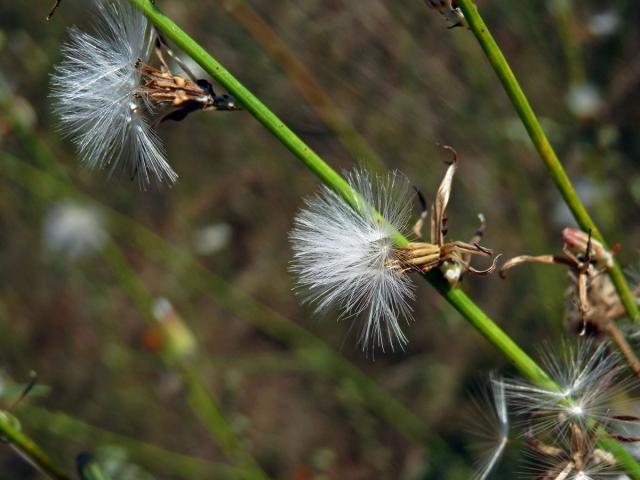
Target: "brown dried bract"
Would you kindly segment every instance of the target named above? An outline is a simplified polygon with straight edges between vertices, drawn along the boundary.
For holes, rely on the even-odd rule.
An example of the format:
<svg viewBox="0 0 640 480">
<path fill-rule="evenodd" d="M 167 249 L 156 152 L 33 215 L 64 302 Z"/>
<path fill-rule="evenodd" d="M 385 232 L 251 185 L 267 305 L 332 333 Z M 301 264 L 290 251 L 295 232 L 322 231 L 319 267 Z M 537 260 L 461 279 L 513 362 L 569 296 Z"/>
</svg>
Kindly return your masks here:
<svg viewBox="0 0 640 480">
<path fill-rule="evenodd" d="M 52 18 L 60 4 L 62 0 L 56 0 L 54 4 L 51 8 L 46 18 L 46 21 L 48 21 Z"/>
<path fill-rule="evenodd" d="M 459 9 L 455 0 L 425 0 L 427 6 L 439 12 L 445 19 L 448 25 L 448 28 L 452 28 L 460 26 L 467 26 L 467 23 L 461 10 Z"/>
<path fill-rule="evenodd" d="M 161 47 L 164 43 L 158 35 L 156 42 L 155 52 L 160 64 L 159 68 L 148 65 L 139 60 L 136 66 L 142 77 L 142 84 L 138 90 L 139 95 L 151 106 L 169 107 L 169 111 L 159 118 L 158 123 L 168 120 L 180 121 L 193 111 L 202 110 L 223 110 L 228 111 L 241 110 L 241 108 L 230 95 L 216 95 L 210 82 L 204 79 L 194 80 L 173 74 L 163 56 Z"/>
<path fill-rule="evenodd" d="M 493 252 L 479 244 L 485 228 L 484 219 L 481 215 L 481 225 L 470 242 L 455 241 L 451 242 L 445 242 L 445 237 L 447 233 L 447 223 L 446 208 L 449 201 L 453 179 L 457 166 L 457 153 L 450 147 L 444 147 L 453 153 L 453 160 L 450 164 L 437 192 L 436 198 L 431 208 L 430 242 L 412 242 L 398 250 L 397 256 L 399 264 L 403 270 L 427 272 L 437 267 L 441 268 L 448 281 L 455 285 L 466 271 L 479 275 L 486 275 L 495 271 L 497 256 L 490 268 L 483 270 L 479 270 L 470 266 L 471 256 L 476 255 L 491 257 Z M 414 228 L 414 232 L 417 236 L 421 236 L 421 231 L 426 215 L 426 209 L 424 210 Z M 424 208 L 426 205 L 421 196 Z"/>
<path fill-rule="evenodd" d="M 575 326 L 576 315 L 579 319 L 580 335 L 584 335 L 589 331 L 594 333 L 606 329 L 606 322 L 614 318 L 613 314 L 621 311 L 616 306 L 619 300 L 608 278 L 601 274 L 612 265 L 612 253 L 606 250 L 601 243 L 593 239 L 590 234 L 574 229 L 566 228 L 563 232 L 563 256 L 548 255 L 534 256 L 524 255 L 513 258 L 504 263 L 500 270 L 500 276 L 504 278 L 506 271 L 516 266 L 527 263 L 558 264 L 568 266 L 571 280 L 569 291 L 570 298 L 575 299 L 570 305 L 567 316 L 571 324 Z M 573 253 L 572 248 L 578 252 Z"/>
</svg>

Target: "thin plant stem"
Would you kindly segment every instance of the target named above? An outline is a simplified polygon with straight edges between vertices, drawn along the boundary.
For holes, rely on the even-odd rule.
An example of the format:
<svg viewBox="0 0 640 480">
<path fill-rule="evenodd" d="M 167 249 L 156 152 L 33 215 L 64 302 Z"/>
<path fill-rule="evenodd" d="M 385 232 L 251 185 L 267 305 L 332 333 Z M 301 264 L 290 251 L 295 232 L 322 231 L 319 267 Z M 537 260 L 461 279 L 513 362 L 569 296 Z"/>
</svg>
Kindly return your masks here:
<svg viewBox="0 0 640 480">
<path fill-rule="evenodd" d="M 256 97 L 214 58 L 168 17 L 161 12 L 150 0 L 129 0 L 132 4 L 143 12 L 162 33 L 195 61 L 231 94 L 291 152 L 309 168 L 323 183 L 331 188 L 356 210 L 360 211 L 368 206 L 363 205 L 360 195 L 352 189 L 345 179 L 336 172 L 275 115 L 269 108 Z M 449 302 L 457 310 L 527 378 L 538 385 L 552 386 L 553 382 L 543 370 L 494 322 L 465 294 L 457 288 L 452 288 L 436 271 L 423 275 Z M 393 239 L 398 246 L 406 245 L 408 241 L 399 231 Z"/>
<path fill-rule="evenodd" d="M 575 15 L 574 11 L 575 7 L 572 0 L 552 0 L 549 5 L 551 11 L 555 21 L 566 61 L 569 81 L 571 85 L 578 85 L 586 82 L 586 76 L 585 67 L 583 62 L 581 49 L 576 34 Z"/>
<path fill-rule="evenodd" d="M 573 215 L 576 221 L 584 231 L 591 231 L 594 237 L 608 248 L 604 238 L 587 211 L 579 197 L 564 168 L 558 158 L 530 104 L 505 57 L 477 9 L 471 0 L 459 0 L 458 4 L 463 12 L 471 30 L 481 46 L 504 88 L 540 156 L 545 164 L 556 186 Z M 630 318 L 635 322 L 640 322 L 640 311 L 630 287 L 617 260 L 608 272 L 613 283 Z"/>
<path fill-rule="evenodd" d="M 241 469 L 232 466 L 216 463 L 189 455 L 168 450 L 162 447 L 97 427 L 61 411 L 52 411 L 29 405 L 19 406 L 19 411 L 24 413 L 25 421 L 31 428 L 59 436 L 73 442 L 84 444 L 88 442 L 99 444 L 114 444 L 123 447 L 135 462 L 151 467 L 173 477 L 189 480 L 195 478 L 205 480 L 221 479 L 226 480 L 241 478 Z"/>
<path fill-rule="evenodd" d="M 614 319 L 607 319 L 605 328 L 608 334 L 617 345 L 621 353 L 622 353 L 630 367 L 636 375 L 640 376 L 640 361 L 626 339 Z"/>
<path fill-rule="evenodd" d="M 328 95 L 316 79 L 303 63 L 288 47 L 279 36 L 256 12 L 245 0 L 224 0 L 223 5 L 226 9 L 259 44 L 265 52 L 279 64 L 289 80 L 302 96 L 315 111 L 325 125 L 330 129 L 334 131 L 338 139 L 348 153 L 355 159 L 362 162 L 367 166 L 377 171 L 385 170 L 385 165 L 381 158 L 358 132 L 347 117 L 336 105 L 332 97 Z"/>
<path fill-rule="evenodd" d="M 367 207 L 362 205 L 360 195 L 351 188 L 348 183 L 311 149 L 268 108 L 215 59 L 149 0 L 129 0 L 132 4 L 143 12 L 147 17 L 166 37 L 177 45 L 230 93 L 292 153 L 320 178 L 324 184 L 330 187 L 357 211 Z M 546 388 L 559 389 L 559 387 L 537 363 L 532 359 L 460 289 L 451 288 L 442 276 L 433 271 L 423 275 L 448 301 L 473 326 L 527 378 L 534 383 Z M 614 443 L 616 457 L 620 461 L 635 480 L 640 480 L 640 467 L 626 450 Z M 394 237 L 395 243 L 399 246 L 407 245 L 408 241 L 399 231 Z"/>
<path fill-rule="evenodd" d="M 242 469 L 241 478 L 248 480 L 265 480 L 269 477 L 264 473 L 232 429 L 213 398 L 208 391 L 202 376 L 196 367 L 197 363 L 196 359 L 186 358 L 180 361 L 176 368 L 185 387 L 190 408 L 220 447 L 228 458 Z M 125 288 L 130 297 L 147 321 L 151 324 L 155 324 L 151 312 L 152 297 L 122 252 L 111 240 L 103 249 L 103 256 L 114 274 Z"/>
<path fill-rule="evenodd" d="M 62 196 L 72 196 L 95 205 L 106 213 L 114 228 L 114 234 L 135 242 L 141 250 L 156 261 L 166 262 L 170 259 L 179 259 L 186 263 L 187 272 L 183 282 L 210 298 L 220 306 L 277 340 L 287 344 L 300 363 L 338 384 L 348 382 L 356 386 L 367 408 L 410 441 L 423 445 L 430 451 L 444 451 L 444 440 L 426 429 L 421 419 L 353 364 L 335 352 L 331 347 L 304 328 L 272 309 L 267 307 L 200 264 L 192 254 L 169 243 L 163 238 L 127 216 L 78 191 L 63 172 L 45 143 L 14 112 L 10 101 L 0 82 L 0 111 L 10 119 L 12 128 L 30 155 L 37 157 L 37 167 L 6 153 L 0 154 L 0 161 L 6 167 L 0 170 L 0 174 L 25 187 L 33 194 L 46 200 Z M 132 295 L 131 299 L 142 312 L 148 311 L 149 297 L 131 279 L 123 278 L 123 284 Z M 115 249 L 114 255 L 118 255 L 118 246 L 113 242 L 109 249 Z"/>
<path fill-rule="evenodd" d="M 30 438 L 22 432 L 4 415 L 0 415 L 0 438 L 12 446 L 20 456 L 37 469 L 51 478 L 57 480 L 71 480 L 71 478 L 64 473 L 63 469 L 56 465 L 46 453 Z"/>
</svg>

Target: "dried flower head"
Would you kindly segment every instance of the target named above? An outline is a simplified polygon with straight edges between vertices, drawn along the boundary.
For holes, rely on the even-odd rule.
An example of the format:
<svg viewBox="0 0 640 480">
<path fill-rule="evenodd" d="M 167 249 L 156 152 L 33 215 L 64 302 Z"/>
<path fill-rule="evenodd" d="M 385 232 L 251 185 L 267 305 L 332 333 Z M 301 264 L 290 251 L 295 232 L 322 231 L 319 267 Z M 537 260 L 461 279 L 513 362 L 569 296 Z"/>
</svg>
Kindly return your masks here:
<svg viewBox="0 0 640 480">
<path fill-rule="evenodd" d="M 584 429 L 573 423 L 566 436 L 555 438 L 553 443 L 547 443 L 533 437 L 526 438 L 529 460 L 527 469 L 533 478 L 541 480 L 602 480 L 614 478 L 624 479 L 623 472 L 612 453 L 599 447 L 597 443 L 599 433 L 596 426 Z"/>
<path fill-rule="evenodd" d="M 469 272 L 478 275 L 486 275 L 495 271 L 498 254 L 490 267 L 484 270 L 478 270 L 471 266 L 471 256 L 476 255 L 488 257 L 493 255 L 492 251 L 478 244 L 484 235 L 485 221 L 483 214 L 479 215 L 481 224 L 469 242 L 455 241 L 445 242 L 445 238 L 448 232 L 448 220 L 446 209 L 450 198 L 453 180 L 457 167 L 457 153 L 450 147 L 444 147 L 453 153 L 453 158 L 438 189 L 435 200 L 430 209 L 431 216 L 430 227 L 430 242 L 412 242 L 400 249 L 398 253 L 400 267 L 409 270 L 415 270 L 425 273 L 435 268 L 439 268 L 448 282 L 453 286 L 457 284 L 465 273 Z M 426 203 L 420 195 L 424 210 L 420 218 L 414 227 L 413 232 L 416 236 L 421 237 L 422 224 L 426 216 Z"/>
<path fill-rule="evenodd" d="M 619 314 L 621 306 L 618 297 L 609 281 L 604 278 L 603 271 L 613 266 L 613 252 L 609 251 L 599 242 L 592 238 L 591 234 L 583 232 L 574 228 L 565 228 L 562 233 L 563 245 L 563 256 L 547 255 L 534 256 L 522 255 L 511 259 L 504 263 L 500 270 L 500 275 L 504 278 L 505 272 L 514 267 L 526 263 L 558 264 L 568 266 L 571 281 L 568 291 L 569 305 L 567 311 L 567 318 L 572 327 L 577 325 L 581 336 L 589 332 L 596 332 L 605 328 L 607 321 L 612 319 Z M 604 317 L 598 316 L 605 313 Z M 579 322 L 575 321 L 578 316 Z"/>
<path fill-rule="evenodd" d="M 54 111 L 60 119 L 63 133 L 71 137 L 76 145 L 81 161 L 90 168 L 108 168 L 112 171 L 126 171 L 144 188 L 152 181 L 172 183 L 176 181 L 177 175 L 166 160 L 163 146 L 153 127 L 164 120 L 181 120 L 191 112 L 198 110 L 240 110 L 232 96 L 216 94 L 208 81 L 185 78 L 171 73 L 162 53 L 163 48 L 181 65 L 180 61 L 148 24 L 143 14 L 125 0 L 96 0 L 98 15 L 94 34 L 85 33 L 74 27 L 70 31 L 70 40 L 62 48 L 63 60 L 56 66 L 51 82 Z M 159 67 L 150 66 L 154 51 Z"/>
<path fill-rule="evenodd" d="M 400 247 L 396 246 L 398 232 L 407 235 L 411 206 L 411 188 L 405 177 L 396 172 L 383 177 L 370 177 L 364 170 L 356 170 L 346 178 L 353 190 L 359 194 L 360 207 L 355 209 L 341 197 L 327 187 L 317 196 L 307 201 L 307 207 L 295 218 L 295 226 L 290 235 L 294 252 L 292 271 L 298 275 L 298 284 L 307 290 L 306 300 L 316 303 L 316 311 L 321 312 L 337 306 L 342 307 L 345 316 L 364 314 L 364 325 L 359 340 L 365 349 L 370 345 L 384 348 L 384 344 L 404 346 L 407 341 L 399 325 L 399 318 L 411 319 L 411 309 L 407 301 L 413 297 L 413 287 L 408 274 L 414 272 L 424 273 L 436 268 L 441 268 L 446 278 L 454 285 L 465 271 L 480 274 L 491 273 L 496 264 L 484 271 L 472 269 L 469 264 L 471 254 L 490 256 L 492 252 L 476 243 L 444 242 L 446 227 L 445 209 L 449 198 L 455 167 L 454 161 L 448 169 L 431 210 L 432 243 L 412 242 Z M 413 230 L 419 233 L 424 214 Z"/>
<path fill-rule="evenodd" d="M 145 117 L 146 107 L 144 100 L 137 94 L 142 75 L 136 66 L 141 58 L 144 62 L 151 56 L 152 38 L 145 17 L 126 1 L 96 0 L 98 15 L 94 35 L 83 32 L 74 27 L 70 31 L 70 40 L 62 48 L 63 59 L 56 67 L 51 81 L 55 112 L 61 120 L 63 133 L 71 136 L 77 148 L 81 161 L 90 168 L 109 168 L 113 170 L 127 170 L 143 186 L 148 184 L 151 176 L 160 181 L 174 182 L 178 177 L 166 160 L 161 142 Z"/>
</svg>

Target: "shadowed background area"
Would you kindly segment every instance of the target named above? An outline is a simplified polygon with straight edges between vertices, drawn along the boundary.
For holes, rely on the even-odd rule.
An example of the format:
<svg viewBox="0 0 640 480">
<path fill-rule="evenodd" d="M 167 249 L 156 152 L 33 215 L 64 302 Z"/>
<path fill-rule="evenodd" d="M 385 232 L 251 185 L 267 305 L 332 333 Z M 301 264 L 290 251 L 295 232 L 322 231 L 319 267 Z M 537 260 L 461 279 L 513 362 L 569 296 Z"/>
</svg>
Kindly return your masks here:
<svg viewBox="0 0 640 480">
<path fill-rule="evenodd" d="M 59 135 L 48 97 L 48 79 L 71 24 L 91 30 L 91 2 L 65 0 L 51 22 L 44 21 L 50 2 L 0 2 L 0 408 L 8 408 L 33 369 L 41 385 L 14 410 L 24 430 L 68 469 L 80 451 L 93 451 L 115 479 L 238 479 L 257 464 L 271 477 L 291 479 L 470 478 L 473 467 L 473 393 L 493 369 L 510 373 L 505 361 L 424 282 L 418 282 L 415 321 L 404 329 L 410 341 L 407 350 L 366 355 L 357 348 L 354 323 L 335 314 L 318 318 L 297 300 L 288 266 L 292 254 L 287 235 L 304 197 L 318 190 L 320 182 L 246 112 L 196 112 L 181 122 L 164 122 L 159 128 L 171 163 L 181 177 L 175 186 L 140 191 L 129 179 L 79 167 L 72 145 Z M 505 255 L 559 253 L 561 228 L 574 224 L 472 34 L 463 28 L 448 30 L 443 19 L 421 1 L 365 0 L 157 0 L 158 5 L 246 85 L 334 168 L 401 169 L 432 202 L 449 156 L 439 145 L 452 145 L 461 157 L 449 208 L 449 237 L 466 241 L 476 230 L 480 211 L 488 219 L 484 244 Z M 607 239 L 623 244 L 618 258 L 634 273 L 640 239 L 640 191 L 639 156 L 640 10 L 634 1 L 482 0 L 476 1 L 521 82 L 580 195 Z M 498 276 L 465 278 L 462 287 L 527 351 L 535 355 L 539 343 L 562 336 L 566 270 L 551 266 L 525 266 L 501 280 Z M 0 478 L 40 478 L 7 446 L 0 450 Z M 511 478 L 521 459 L 509 457 L 495 478 Z"/>
</svg>

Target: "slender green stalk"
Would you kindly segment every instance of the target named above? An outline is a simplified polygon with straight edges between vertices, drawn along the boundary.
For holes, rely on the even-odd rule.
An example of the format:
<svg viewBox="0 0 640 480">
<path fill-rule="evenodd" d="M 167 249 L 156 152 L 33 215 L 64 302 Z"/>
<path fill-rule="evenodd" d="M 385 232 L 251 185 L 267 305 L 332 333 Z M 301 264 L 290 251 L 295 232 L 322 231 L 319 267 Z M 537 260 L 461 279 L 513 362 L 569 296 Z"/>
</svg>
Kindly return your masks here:
<svg viewBox="0 0 640 480">
<path fill-rule="evenodd" d="M 577 222 L 584 231 L 591 231 L 594 237 L 606 246 L 606 242 L 578 196 L 568 176 L 542 128 L 538 119 L 501 50 L 475 6 L 471 0 L 459 0 L 458 5 L 462 10 L 469 25 L 501 82 L 540 156 L 546 165 L 551 177 Z M 630 318 L 636 322 L 640 322 L 640 311 L 620 265 L 616 262 L 609 272 L 612 281 Z"/>
<path fill-rule="evenodd" d="M 329 187 L 342 197 L 357 210 L 363 208 L 359 195 L 353 191 L 346 181 L 325 162 L 256 97 L 216 60 L 156 7 L 150 0 L 129 0 L 133 5 L 140 9 L 159 30 L 195 61 L 242 104 L 248 111 Z M 541 368 L 496 324 L 467 296 L 459 289 L 451 288 L 445 280 L 434 271 L 423 275 L 463 316 L 472 325 L 507 358 L 511 361 L 521 374 L 536 384 L 548 388 L 559 388 Z M 640 480 L 640 471 L 636 472 L 637 464 L 631 460 L 621 459 L 621 463 L 629 464 L 629 472 L 635 480 Z M 395 238 L 396 243 L 401 246 L 407 243 L 407 239 L 398 233 Z M 578 204 L 588 219 L 586 211 L 578 199 Z M 567 178 L 566 185 L 573 190 Z M 616 450 L 623 454 L 621 447 Z M 573 192 L 575 200 L 577 195 Z"/>
<path fill-rule="evenodd" d="M 174 261 L 178 258 L 183 259 L 189 266 L 183 282 L 209 297 L 219 305 L 279 341 L 286 343 L 301 362 L 338 383 L 350 381 L 356 384 L 368 408 L 411 441 L 435 448 L 443 441 L 427 431 L 422 421 L 354 365 L 339 355 L 325 343 L 305 329 L 273 310 L 259 303 L 241 290 L 232 288 L 226 281 L 201 265 L 192 255 L 170 244 L 165 240 L 126 216 L 101 204 L 95 204 L 107 212 L 117 231 L 128 234 L 127 241 L 133 235 L 133 241 L 148 255 L 159 262 Z M 28 188 L 35 194 L 48 198 L 46 191 L 56 195 L 67 194 L 77 196 L 94 204 L 95 200 L 77 192 L 72 185 L 8 154 L 0 154 L 0 162 L 6 168 L 0 169 L 0 174 Z M 127 279 L 125 283 L 132 301 L 139 307 L 150 298 L 143 292 L 140 283 Z M 102 253 L 111 256 L 112 267 L 119 277 L 127 274 L 116 262 L 124 260 L 114 244 L 105 248 Z M 134 295 L 133 287 L 138 290 Z M 148 311 L 146 305 L 142 311 Z"/>
<path fill-rule="evenodd" d="M 24 414 L 25 422 L 29 427 L 47 434 L 59 436 L 71 442 L 83 445 L 90 444 L 108 444 L 117 445 L 125 449 L 133 461 L 163 472 L 164 475 L 187 480 L 195 479 L 206 480 L 229 480 L 241 478 L 241 469 L 227 465 L 212 462 L 199 458 L 168 450 L 159 446 L 131 438 L 127 436 L 102 429 L 75 418 L 61 411 L 51 411 L 29 405 L 22 405 L 18 408 Z"/>
<path fill-rule="evenodd" d="M 365 163 L 369 167 L 378 171 L 385 171 L 385 165 L 381 158 L 357 131 L 349 120 L 336 105 L 331 96 L 327 94 L 313 75 L 288 47 L 275 31 L 256 13 L 247 1 L 229 0 L 223 0 L 223 5 L 226 9 L 247 31 L 258 42 L 261 47 L 282 69 L 289 80 L 329 129 L 333 130 L 345 149 L 353 158 Z"/>
<path fill-rule="evenodd" d="M 165 15 L 149 0 L 129 0 L 133 5 L 140 9 L 161 32 L 194 60 L 232 95 L 261 123 L 315 174 L 320 178 L 323 183 L 331 188 L 357 210 L 363 208 L 359 195 L 353 191 L 347 182 L 325 162 L 255 96 L 215 59 Z M 443 278 L 435 272 L 424 276 L 475 328 L 501 352 L 505 355 L 522 374 L 536 384 L 547 386 L 554 385 L 547 374 L 496 324 L 459 289 L 451 288 Z M 398 233 L 395 240 L 399 247 L 408 243 L 407 239 Z"/>
<path fill-rule="evenodd" d="M 181 367 L 182 377 L 186 385 L 188 394 L 188 402 L 199 416 L 203 424 L 217 440 L 225 454 L 229 458 L 236 464 L 245 467 L 239 478 L 250 479 L 264 479 L 268 478 L 259 468 L 253 459 L 244 448 L 226 420 L 222 412 L 212 400 L 210 394 L 201 381 L 201 375 L 194 363 L 188 362 Z"/>
<path fill-rule="evenodd" d="M 268 478 L 235 434 L 207 389 L 202 376 L 196 367 L 197 361 L 191 358 L 183 358 L 177 363 L 177 370 L 186 388 L 189 406 L 229 459 L 243 469 L 240 478 L 248 480 L 264 480 Z M 113 242 L 109 242 L 103 249 L 103 256 L 114 274 L 125 288 L 130 297 L 146 320 L 151 324 L 155 324 L 151 312 L 152 298 L 145 286 L 122 253 Z M 162 357 L 170 363 L 164 352 L 160 352 Z"/>
<path fill-rule="evenodd" d="M 91 455 L 85 454 L 80 454 L 76 460 L 78 472 L 78 474 L 81 480 L 111 480 L 103 471 L 99 464 Z"/>
<path fill-rule="evenodd" d="M 45 452 L 31 439 L 23 433 L 4 415 L 0 415 L 0 438 L 10 444 L 26 460 L 51 478 L 57 480 L 71 480 L 71 477 L 67 476 L 61 468 L 55 464 Z"/>
</svg>

